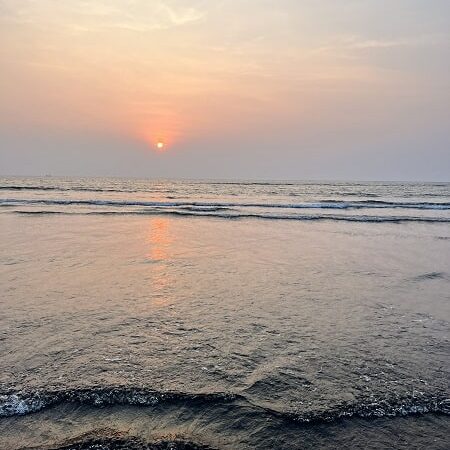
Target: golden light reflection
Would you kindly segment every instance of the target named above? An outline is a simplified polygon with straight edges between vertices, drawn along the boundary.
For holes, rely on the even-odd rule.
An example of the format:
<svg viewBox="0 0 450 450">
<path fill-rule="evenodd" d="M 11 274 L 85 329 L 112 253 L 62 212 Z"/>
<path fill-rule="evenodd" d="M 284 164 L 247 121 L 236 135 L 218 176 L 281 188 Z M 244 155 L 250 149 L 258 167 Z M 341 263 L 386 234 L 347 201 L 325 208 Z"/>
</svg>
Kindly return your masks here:
<svg viewBox="0 0 450 450">
<path fill-rule="evenodd" d="M 148 237 L 148 242 L 150 245 L 150 250 L 147 257 L 155 261 L 163 262 L 168 259 L 169 255 L 168 251 L 168 247 L 172 240 L 170 233 L 169 226 L 169 219 L 162 217 L 155 217 L 150 220 L 150 225 Z"/>
<path fill-rule="evenodd" d="M 171 288 L 173 281 L 170 272 L 169 262 L 171 258 L 171 254 L 170 250 L 173 240 L 171 232 L 169 219 L 162 217 L 155 217 L 150 220 L 147 238 L 147 242 L 150 247 L 146 257 L 151 260 L 154 264 L 149 265 L 151 271 L 150 275 L 151 285 L 151 296 L 153 305 L 164 306 L 173 302 L 173 298 L 171 292 Z"/>
</svg>

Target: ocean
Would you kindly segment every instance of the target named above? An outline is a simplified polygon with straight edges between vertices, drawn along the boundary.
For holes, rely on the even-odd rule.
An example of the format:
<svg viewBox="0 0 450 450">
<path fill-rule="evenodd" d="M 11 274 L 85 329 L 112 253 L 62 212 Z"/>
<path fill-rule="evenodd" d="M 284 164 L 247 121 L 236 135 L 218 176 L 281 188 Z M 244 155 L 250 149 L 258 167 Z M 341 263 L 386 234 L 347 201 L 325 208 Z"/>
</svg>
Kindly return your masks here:
<svg viewBox="0 0 450 450">
<path fill-rule="evenodd" d="M 112 178 L 32 178 L 0 177 L 0 449 L 85 449 L 445 449 L 449 447 L 450 192 L 450 183 L 409 183 L 156 181 Z"/>
</svg>

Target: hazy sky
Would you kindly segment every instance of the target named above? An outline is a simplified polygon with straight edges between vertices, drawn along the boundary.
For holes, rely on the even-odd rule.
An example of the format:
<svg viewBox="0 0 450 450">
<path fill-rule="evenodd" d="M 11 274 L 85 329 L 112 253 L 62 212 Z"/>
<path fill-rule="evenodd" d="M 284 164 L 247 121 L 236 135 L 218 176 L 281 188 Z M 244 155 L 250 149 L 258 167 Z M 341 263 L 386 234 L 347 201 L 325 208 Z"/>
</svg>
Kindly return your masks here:
<svg viewBox="0 0 450 450">
<path fill-rule="evenodd" d="M 0 0 L 0 174 L 109 175 L 166 178 L 213 178 L 450 180 L 450 0 Z M 166 144 L 164 153 L 154 148 L 159 139 Z"/>
</svg>

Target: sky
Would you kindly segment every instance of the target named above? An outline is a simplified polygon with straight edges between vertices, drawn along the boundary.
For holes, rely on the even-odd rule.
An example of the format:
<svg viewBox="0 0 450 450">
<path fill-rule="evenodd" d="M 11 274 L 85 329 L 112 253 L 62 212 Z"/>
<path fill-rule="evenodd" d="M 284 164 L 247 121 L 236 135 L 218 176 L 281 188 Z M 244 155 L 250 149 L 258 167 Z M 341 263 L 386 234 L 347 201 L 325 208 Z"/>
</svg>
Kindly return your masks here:
<svg viewBox="0 0 450 450">
<path fill-rule="evenodd" d="M 0 175 L 117 176 L 155 178 L 311 180 L 395 180 L 450 181 L 450 1 L 441 0 L 0 0 Z M 157 142 L 165 143 L 158 151 Z"/>
</svg>

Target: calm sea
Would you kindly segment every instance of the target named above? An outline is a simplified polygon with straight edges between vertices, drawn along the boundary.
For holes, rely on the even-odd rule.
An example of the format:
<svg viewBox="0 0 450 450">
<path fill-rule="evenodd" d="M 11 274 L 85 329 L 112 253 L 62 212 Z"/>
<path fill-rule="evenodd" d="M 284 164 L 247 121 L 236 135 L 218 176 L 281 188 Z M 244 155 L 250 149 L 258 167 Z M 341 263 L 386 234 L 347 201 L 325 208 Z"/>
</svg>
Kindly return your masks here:
<svg viewBox="0 0 450 450">
<path fill-rule="evenodd" d="M 0 178 L 0 449 L 83 449 L 191 449 L 412 448 L 443 449 L 449 447 L 450 183 L 189 182 L 44 177 L 40 178 Z"/>
</svg>

